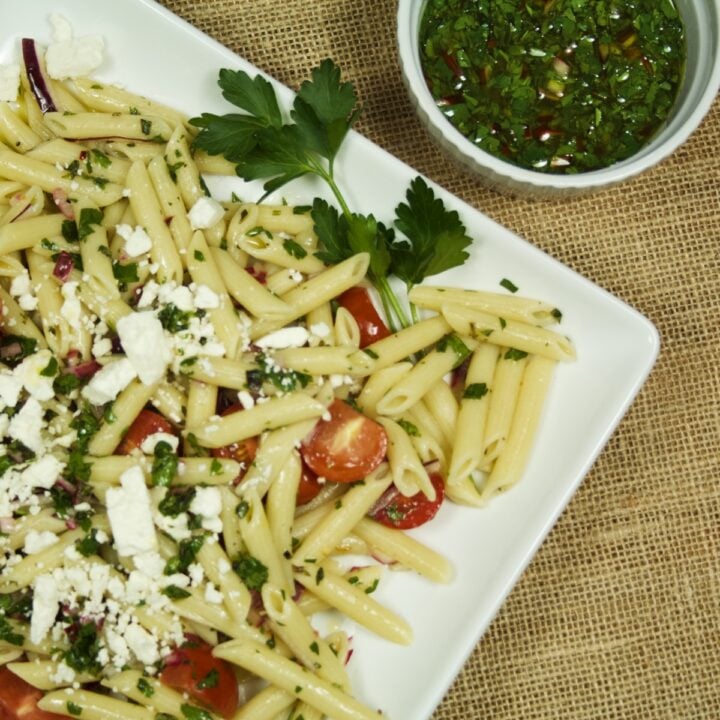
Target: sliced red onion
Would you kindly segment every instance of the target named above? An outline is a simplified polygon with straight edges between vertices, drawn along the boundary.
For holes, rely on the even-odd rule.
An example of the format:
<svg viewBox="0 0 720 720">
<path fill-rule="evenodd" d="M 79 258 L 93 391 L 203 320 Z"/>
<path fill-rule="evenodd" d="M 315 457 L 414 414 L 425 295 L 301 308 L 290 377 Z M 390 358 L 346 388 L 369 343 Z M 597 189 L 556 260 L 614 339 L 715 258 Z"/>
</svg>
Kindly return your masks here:
<svg viewBox="0 0 720 720">
<path fill-rule="evenodd" d="M 42 113 L 57 111 L 57 107 L 52 97 L 42 70 L 42 66 L 35 41 L 30 38 L 22 38 L 22 49 L 23 59 L 29 83 L 32 92 L 38 103 L 40 109 Z"/>
<path fill-rule="evenodd" d="M 74 209 L 68 198 L 67 193 L 61 188 L 55 188 L 52 192 L 53 201 L 63 215 L 70 220 L 74 220 L 75 216 Z"/>
<path fill-rule="evenodd" d="M 89 360 L 78 364 L 71 368 L 68 368 L 68 371 L 80 379 L 88 379 L 95 375 L 102 367 L 96 360 Z"/>
<path fill-rule="evenodd" d="M 1 347 L 0 348 L 0 359 L 6 360 L 7 359 L 12 359 L 16 358 L 22 354 L 22 345 L 18 342 L 14 342 Z"/>
<path fill-rule="evenodd" d="M 67 281 L 71 273 L 75 266 L 71 255 L 65 251 L 61 251 L 58 256 L 53 271 L 53 275 L 63 282 Z"/>
<path fill-rule="evenodd" d="M 12 533 L 15 529 L 16 525 L 15 520 L 11 517 L 2 517 L 0 520 L 0 531 L 4 534 L 8 534 Z"/>
<path fill-rule="evenodd" d="M 31 208 L 31 203 L 27 203 L 19 212 L 9 221 L 10 223 L 14 222 L 18 220 Z"/>
<path fill-rule="evenodd" d="M 62 478 L 58 478 L 55 484 L 70 494 L 74 496 L 77 491 L 77 487 L 72 483 L 65 479 L 61 477 Z"/>
</svg>

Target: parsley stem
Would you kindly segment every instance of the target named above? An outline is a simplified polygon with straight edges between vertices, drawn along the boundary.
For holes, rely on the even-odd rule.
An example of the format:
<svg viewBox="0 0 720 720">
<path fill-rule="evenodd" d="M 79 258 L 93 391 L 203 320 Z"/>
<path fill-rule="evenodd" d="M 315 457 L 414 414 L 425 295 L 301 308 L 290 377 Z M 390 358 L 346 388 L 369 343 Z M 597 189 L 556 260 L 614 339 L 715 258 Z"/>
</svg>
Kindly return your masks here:
<svg viewBox="0 0 720 720">
<path fill-rule="evenodd" d="M 389 284 L 387 277 L 377 278 L 376 276 L 374 283 L 380 293 L 391 327 L 394 331 L 392 319 L 392 314 L 386 309 L 389 304 L 403 328 L 407 328 L 412 324 L 409 320 L 405 311 Z"/>
<path fill-rule="evenodd" d="M 416 324 L 421 321 L 420 320 L 420 319 L 417 307 L 414 303 L 409 303 L 412 321 Z"/>
</svg>

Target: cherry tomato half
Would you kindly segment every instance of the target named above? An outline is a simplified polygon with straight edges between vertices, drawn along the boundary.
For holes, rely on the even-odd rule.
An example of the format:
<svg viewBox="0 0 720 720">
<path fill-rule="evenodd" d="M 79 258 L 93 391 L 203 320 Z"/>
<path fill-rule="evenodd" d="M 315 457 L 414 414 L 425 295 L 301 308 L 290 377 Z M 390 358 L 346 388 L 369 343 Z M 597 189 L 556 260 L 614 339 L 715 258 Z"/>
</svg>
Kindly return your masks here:
<svg viewBox="0 0 720 720">
<path fill-rule="evenodd" d="M 375 308 L 373 304 L 367 289 L 357 286 L 349 289 L 338 297 L 339 304 L 350 312 L 356 321 L 360 331 L 360 347 L 362 348 L 390 335 L 389 330 Z"/>
<path fill-rule="evenodd" d="M 211 450 L 213 457 L 233 459 L 242 464 L 242 469 L 238 479 L 242 477 L 255 459 L 258 447 L 258 440 L 254 436 L 229 445 Z M 243 411 L 243 405 L 236 403 L 226 408 L 220 415 L 224 416 Z"/>
<path fill-rule="evenodd" d="M 203 706 L 225 718 L 231 717 L 237 710 L 239 706 L 238 682 L 231 665 L 227 662 L 212 655 L 212 647 L 198 638 L 188 637 L 187 641 L 172 653 L 169 661 L 160 673 L 161 682 L 171 688 L 187 694 Z"/>
<path fill-rule="evenodd" d="M 0 667 L 0 720 L 57 720 L 58 715 L 41 710 L 37 706 L 37 702 L 43 697 L 44 693 L 30 685 L 12 672 L 6 667 Z"/>
<path fill-rule="evenodd" d="M 444 497 L 444 485 L 442 477 L 437 473 L 430 473 L 430 479 L 436 492 L 436 499 L 431 501 L 421 491 L 410 497 L 402 495 L 394 485 L 387 490 L 369 513 L 371 518 L 388 527 L 398 529 L 409 529 L 417 527 L 429 521 L 437 514 Z"/>
<path fill-rule="evenodd" d="M 388 442 L 387 435 L 384 428 L 373 420 L 358 412 L 345 402 L 335 399 L 328 409 L 330 416 L 328 420 L 320 419 L 311 434 L 301 447 L 301 454 L 306 464 L 318 475 L 335 482 L 352 482 L 364 478 L 381 463 L 386 454 Z"/>
<path fill-rule="evenodd" d="M 317 476 L 307 465 L 303 460 L 302 467 L 302 471 L 297 493 L 296 505 L 303 505 L 309 502 L 317 496 L 322 488 L 322 485 L 317 481 Z"/>
<path fill-rule="evenodd" d="M 143 409 L 132 424 L 120 444 L 116 450 L 116 454 L 125 455 L 130 454 L 135 448 L 140 448 L 145 439 L 150 436 L 157 433 L 161 433 L 176 434 L 170 422 L 161 415 L 151 410 Z"/>
</svg>

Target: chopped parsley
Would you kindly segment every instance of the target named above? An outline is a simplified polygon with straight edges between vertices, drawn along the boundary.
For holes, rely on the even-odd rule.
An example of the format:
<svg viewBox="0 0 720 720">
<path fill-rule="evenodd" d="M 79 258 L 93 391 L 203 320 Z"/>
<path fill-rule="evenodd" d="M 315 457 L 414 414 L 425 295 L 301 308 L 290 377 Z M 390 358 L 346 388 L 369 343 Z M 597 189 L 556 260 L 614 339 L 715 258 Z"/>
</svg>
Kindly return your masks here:
<svg viewBox="0 0 720 720">
<path fill-rule="evenodd" d="M 189 311 L 181 311 L 174 303 L 169 303 L 158 313 L 158 317 L 164 329 L 170 332 L 175 333 L 187 330 L 190 325 L 190 320 L 192 313 Z"/>
<path fill-rule="evenodd" d="M 283 247 L 288 254 L 297 259 L 304 259 L 307 255 L 307 251 L 299 244 L 291 239 L 288 238 L 283 240 Z"/>
<path fill-rule="evenodd" d="M 102 224 L 103 214 L 101 210 L 93 208 L 84 208 L 80 211 L 79 220 L 77 226 L 77 236 L 80 241 L 83 240 L 94 232 L 94 226 Z"/>
<path fill-rule="evenodd" d="M 198 689 L 211 689 L 217 687 L 219 680 L 219 674 L 218 670 L 213 668 L 209 671 L 205 677 L 200 680 L 196 685 Z"/>
<path fill-rule="evenodd" d="M 503 354 L 504 359 L 517 361 L 522 359 L 528 356 L 527 352 L 513 348 L 509 348 L 504 355 Z"/>
<path fill-rule="evenodd" d="M 472 383 L 466 387 L 463 393 L 463 399 L 479 399 L 485 396 L 489 391 L 487 387 L 486 383 Z"/>
<path fill-rule="evenodd" d="M 499 284 L 510 292 L 515 294 L 519 288 L 513 282 L 506 278 L 503 278 Z"/>
<path fill-rule="evenodd" d="M 151 472 L 152 484 L 155 486 L 169 486 L 175 478 L 178 468 L 178 459 L 169 443 L 161 440 L 155 445 L 154 452 L 154 458 Z"/>
<path fill-rule="evenodd" d="M 179 573 L 185 573 L 191 564 L 195 562 L 198 553 L 202 547 L 205 539 L 205 535 L 197 535 L 180 541 L 178 548 L 178 554 L 167 561 L 164 571 L 164 575 L 173 575 Z"/>
<path fill-rule="evenodd" d="M 185 599 L 191 596 L 191 593 L 186 590 L 175 585 L 169 585 L 163 589 L 162 593 L 172 600 L 180 600 Z"/>
<path fill-rule="evenodd" d="M 182 488 L 177 488 L 169 490 L 166 495 L 159 503 L 158 508 L 161 514 L 172 517 L 176 517 L 182 513 L 187 512 L 197 492 L 193 486 Z"/>
<path fill-rule="evenodd" d="M 268 579 L 268 568 L 260 561 L 254 557 L 248 554 L 241 554 L 232 562 L 232 568 L 249 590 L 260 590 Z"/>
<path fill-rule="evenodd" d="M 154 695 L 155 691 L 154 687 L 144 678 L 140 678 L 137 683 L 137 687 L 140 692 L 146 697 L 151 697 Z"/>
</svg>

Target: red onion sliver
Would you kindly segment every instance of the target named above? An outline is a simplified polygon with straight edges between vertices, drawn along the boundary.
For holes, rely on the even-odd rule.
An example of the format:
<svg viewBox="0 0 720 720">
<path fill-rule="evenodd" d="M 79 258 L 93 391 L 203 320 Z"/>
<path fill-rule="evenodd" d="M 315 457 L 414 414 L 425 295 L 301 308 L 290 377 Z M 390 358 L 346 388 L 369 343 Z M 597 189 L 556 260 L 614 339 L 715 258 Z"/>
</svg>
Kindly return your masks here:
<svg viewBox="0 0 720 720">
<path fill-rule="evenodd" d="M 22 38 L 22 48 L 23 60 L 31 90 L 38 103 L 40 109 L 43 114 L 47 112 L 55 112 L 57 108 L 51 95 L 43 73 L 42 68 L 35 41 L 29 38 Z"/>
<path fill-rule="evenodd" d="M 66 282 L 75 266 L 71 255 L 65 251 L 61 251 L 58 256 L 53 271 L 53 275 L 63 282 Z"/>
</svg>

